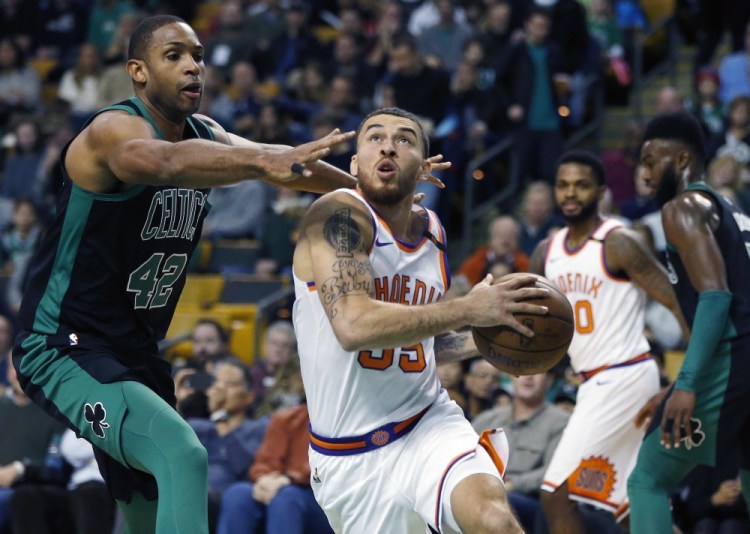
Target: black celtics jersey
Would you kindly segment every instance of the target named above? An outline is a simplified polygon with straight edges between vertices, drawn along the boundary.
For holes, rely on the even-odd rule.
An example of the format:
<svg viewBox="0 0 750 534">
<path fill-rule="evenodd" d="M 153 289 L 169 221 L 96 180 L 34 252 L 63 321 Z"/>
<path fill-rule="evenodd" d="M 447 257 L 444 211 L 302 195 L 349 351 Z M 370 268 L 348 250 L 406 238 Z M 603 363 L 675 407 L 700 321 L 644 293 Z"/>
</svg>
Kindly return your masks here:
<svg viewBox="0 0 750 534">
<path fill-rule="evenodd" d="M 687 191 L 700 191 L 706 193 L 712 197 L 716 206 L 720 221 L 718 228 L 713 233 L 725 263 L 728 287 L 732 295 L 729 322 L 732 328 L 724 334 L 724 340 L 750 335 L 750 218 L 737 206 L 702 182 L 689 184 Z M 683 313 L 689 325 L 693 323 L 698 302 L 698 293 L 691 284 L 684 266 L 674 247 L 668 244 L 667 263 L 670 281 L 674 288 Z"/>
<path fill-rule="evenodd" d="M 154 351 L 156 342 L 164 337 L 185 282 L 188 263 L 200 237 L 203 221 L 209 208 L 207 200 L 209 190 L 141 185 L 117 193 L 103 194 L 89 192 L 75 185 L 65 173 L 65 182 L 56 217 L 32 261 L 28 284 L 20 312 L 21 328 L 26 331 L 70 340 L 75 345 L 79 336 L 95 337 L 113 343 L 150 351 Z M 161 139 L 162 134 L 141 101 L 134 98 L 102 110 L 122 110 L 148 119 Z M 213 139 L 210 128 L 192 116 L 186 123 L 184 138 Z M 67 146 L 62 155 L 64 162 Z"/>
</svg>

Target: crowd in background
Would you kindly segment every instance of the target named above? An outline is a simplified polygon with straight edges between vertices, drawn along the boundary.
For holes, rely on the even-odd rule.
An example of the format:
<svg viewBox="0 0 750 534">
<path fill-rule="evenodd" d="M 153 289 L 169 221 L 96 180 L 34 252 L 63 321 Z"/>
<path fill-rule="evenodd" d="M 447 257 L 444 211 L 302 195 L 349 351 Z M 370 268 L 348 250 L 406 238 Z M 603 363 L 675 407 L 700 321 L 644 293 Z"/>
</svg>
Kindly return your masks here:
<svg viewBox="0 0 750 534">
<path fill-rule="evenodd" d="M 29 258 L 53 213 L 63 178 L 58 163 L 61 149 L 95 110 L 134 95 L 126 67 L 128 37 L 142 17 L 158 13 L 178 14 L 194 26 L 204 44 L 206 69 L 201 111 L 230 130 L 258 142 L 299 144 L 338 128 L 350 130 L 373 108 L 395 105 L 416 113 L 429 132 L 433 154 L 442 153 L 454 166 L 440 176 L 447 188 L 426 190 L 425 205 L 437 211 L 451 236 L 457 237 L 462 220 L 463 175 L 470 160 L 498 142 L 512 138 L 514 150 L 481 184 L 482 194 L 494 193 L 516 173 L 520 190 L 487 221 L 486 242 L 466 257 L 453 257 L 453 287 L 447 297 L 463 293 L 489 272 L 496 276 L 526 270 L 535 245 L 565 223 L 554 207 L 554 168 L 568 138 L 593 114 L 594 87 L 602 83 L 607 103 L 621 105 L 630 89 L 634 31 L 650 24 L 638 0 L 234 0 L 194 2 L 99 0 L 3 0 L 0 9 L 0 270 L 5 274 L 0 319 L 0 420 L 9 431 L 0 433 L 0 532 L 56 532 L 99 533 L 117 529 L 117 517 L 93 461 L 92 447 L 39 416 L 18 387 L 7 357 Z M 188 419 L 208 451 L 212 528 L 219 532 L 301 532 L 294 525 L 310 525 L 309 531 L 329 531 L 312 495 L 306 457 L 307 419 L 293 329 L 288 322 L 274 322 L 266 331 L 260 356 L 250 368 L 228 352 L 228 333 L 209 317 L 194 326 L 192 358 L 174 364 L 178 409 Z M 678 2 L 683 40 L 695 45 L 694 84 L 660 89 L 655 113 L 689 110 L 703 123 L 708 138 L 708 183 L 748 211 L 750 201 L 750 7 L 742 0 Z M 481 359 L 440 367 L 441 382 L 477 426 L 496 422 L 507 429 L 513 454 L 507 480 L 512 504 L 528 528 L 539 529 L 537 494 L 545 468 L 575 400 L 576 377 L 564 362 L 548 374 L 512 380 Z M 213 209 L 205 224 L 204 239 L 254 239 L 260 241 L 257 275 L 289 275 L 296 226 L 313 197 L 249 181 L 212 191 Z M 643 233 L 658 254 L 666 246 L 657 210 L 638 174 L 638 154 L 644 124 L 634 119 L 622 127 L 621 148 L 601 154 L 608 180 L 607 214 L 621 218 Z M 747 530 L 747 513 L 736 488 L 736 466 L 726 465 L 687 478 L 673 499 L 675 522 L 686 532 L 705 532 L 705 524 L 738 521 Z M 659 304 L 651 303 L 646 321 L 654 355 L 683 347 L 679 327 Z M 343 144 L 326 159 L 347 170 L 354 146 Z M 716 53 L 725 29 L 731 34 L 728 53 Z"/>
</svg>

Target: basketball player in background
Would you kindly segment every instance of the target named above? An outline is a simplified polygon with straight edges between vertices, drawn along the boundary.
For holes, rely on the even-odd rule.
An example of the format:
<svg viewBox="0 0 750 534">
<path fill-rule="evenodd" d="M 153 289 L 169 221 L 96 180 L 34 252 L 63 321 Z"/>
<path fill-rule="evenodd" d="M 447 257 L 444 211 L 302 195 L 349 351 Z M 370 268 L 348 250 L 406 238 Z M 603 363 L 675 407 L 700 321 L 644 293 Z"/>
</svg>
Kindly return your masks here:
<svg viewBox="0 0 750 534">
<path fill-rule="evenodd" d="M 448 287 L 445 233 L 435 214 L 412 202 L 419 175 L 429 173 L 428 140 L 416 116 L 397 108 L 385 108 L 369 114 L 357 130 L 357 154 L 351 160 L 351 172 L 359 180 L 356 190 L 339 190 L 323 196 L 310 207 L 300 228 L 300 238 L 294 254 L 295 302 L 293 316 L 310 416 L 312 489 L 336 532 L 423 532 L 521 533 L 520 527 L 511 513 L 501 479 L 508 445 L 501 432 L 485 434 L 481 441 L 461 411 L 440 386 L 436 370 L 436 359 L 450 361 L 479 355 L 469 332 L 450 334 L 445 332 L 466 325 L 508 325 L 526 336 L 533 333 L 514 319 L 512 314 L 525 310 L 536 315 L 546 313 L 546 308 L 523 300 L 549 295 L 548 290 L 526 287 L 534 282 L 530 275 L 492 286 L 490 275 L 464 296 L 446 302 L 441 299 Z"/>
<path fill-rule="evenodd" d="M 531 258 L 531 271 L 546 276 L 566 295 L 574 310 L 575 332 L 569 350 L 572 368 L 582 377 L 574 410 L 544 477 L 540 498 L 551 532 L 577 534 L 585 531 L 576 502 L 583 502 L 613 513 L 619 520 L 627 510 L 626 481 L 634 466 L 643 431 L 636 428 L 632 421 L 643 405 L 659 392 L 659 371 L 649 354 L 650 348 L 644 334 L 646 295 L 665 305 L 681 320 L 678 305 L 666 273 L 638 234 L 615 219 L 601 217 L 598 208 L 606 189 L 604 169 L 599 159 L 588 151 L 574 150 L 566 153 L 558 161 L 554 193 L 557 204 L 567 222 L 566 227 L 538 245 Z"/>
<path fill-rule="evenodd" d="M 718 457 L 738 459 L 742 491 L 746 504 L 750 504 L 750 391 L 748 379 L 750 372 L 750 277 L 750 219 L 737 207 L 705 183 L 705 142 L 702 127 L 691 114 L 679 113 L 655 118 L 647 125 L 641 155 L 645 181 L 654 191 L 657 203 L 662 209 L 662 219 L 668 244 L 667 255 L 669 273 L 683 312 L 692 325 L 691 338 L 677 379 L 656 412 L 639 453 L 637 465 L 627 484 L 632 506 L 631 527 L 638 534 L 672 532 L 669 498 L 679 481 L 697 465 L 715 466 Z"/>
</svg>

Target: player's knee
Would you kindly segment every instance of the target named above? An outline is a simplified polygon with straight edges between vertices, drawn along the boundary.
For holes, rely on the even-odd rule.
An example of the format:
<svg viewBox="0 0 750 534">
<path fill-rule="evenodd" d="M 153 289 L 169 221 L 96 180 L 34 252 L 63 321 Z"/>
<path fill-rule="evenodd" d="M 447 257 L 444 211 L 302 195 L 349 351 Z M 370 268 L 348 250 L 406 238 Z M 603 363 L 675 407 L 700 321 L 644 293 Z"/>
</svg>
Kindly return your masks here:
<svg viewBox="0 0 750 534">
<path fill-rule="evenodd" d="M 181 450 L 181 460 L 185 467 L 190 466 L 191 469 L 208 469 L 208 457 L 206 448 L 196 439 L 189 440 Z"/>
</svg>

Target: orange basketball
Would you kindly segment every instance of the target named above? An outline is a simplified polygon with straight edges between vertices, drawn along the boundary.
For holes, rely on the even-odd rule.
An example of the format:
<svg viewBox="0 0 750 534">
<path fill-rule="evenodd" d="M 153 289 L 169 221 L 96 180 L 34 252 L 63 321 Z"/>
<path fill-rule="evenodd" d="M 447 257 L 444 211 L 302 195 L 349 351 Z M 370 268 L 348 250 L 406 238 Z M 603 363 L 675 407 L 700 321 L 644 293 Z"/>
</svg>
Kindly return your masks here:
<svg viewBox="0 0 750 534">
<path fill-rule="evenodd" d="M 515 314 L 516 319 L 534 332 L 534 336 L 530 338 L 522 335 L 512 328 L 505 326 L 483 327 L 471 327 L 473 338 L 481 355 L 499 369 L 515 376 L 535 374 L 547 371 L 559 362 L 566 353 L 572 339 L 574 330 L 574 317 L 572 307 L 563 293 L 547 279 L 537 275 L 536 287 L 548 288 L 550 293 L 549 297 L 532 300 L 536 304 L 547 306 L 549 311 L 546 315 Z M 525 275 L 528 273 L 513 273 L 499 278 L 495 283 L 505 281 L 511 278 Z"/>
</svg>

